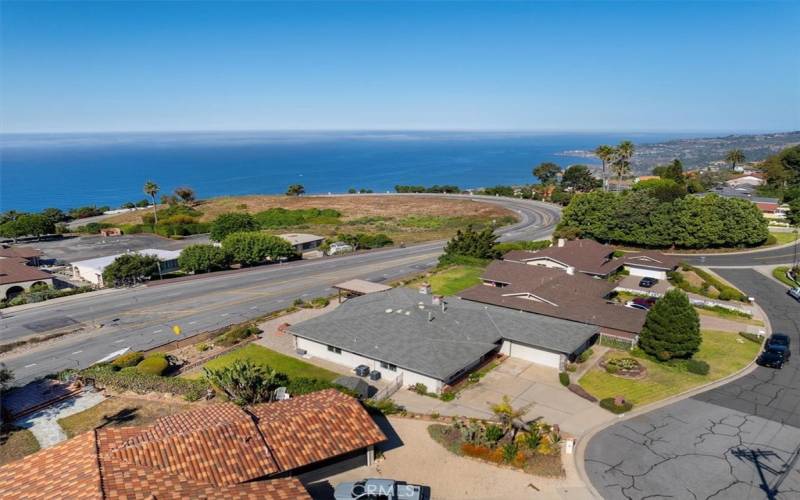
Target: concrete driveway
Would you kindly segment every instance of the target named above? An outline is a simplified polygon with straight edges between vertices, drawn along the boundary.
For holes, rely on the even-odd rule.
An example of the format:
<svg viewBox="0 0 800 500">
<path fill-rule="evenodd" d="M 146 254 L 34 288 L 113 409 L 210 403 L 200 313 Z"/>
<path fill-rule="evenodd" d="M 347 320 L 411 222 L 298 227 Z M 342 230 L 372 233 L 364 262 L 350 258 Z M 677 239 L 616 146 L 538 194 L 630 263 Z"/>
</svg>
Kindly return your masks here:
<svg viewBox="0 0 800 500">
<path fill-rule="evenodd" d="M 429 414 L 435 412 L 441 415 L 456 415 L 481 418 L 489 418 L 493 417 L 488 404 L 500 402 L 505 394 L 511 397 L 514 407 L 531 406 L 526 419 L 541 417 L 547 422 L 558 425 L 566 432 L 575 435 L 579 435 L 588 428 L 603 422 L 612 420 L 614 416 L 596 405 L 579 397 L 560 385 L 557 370 L 514 358 L 508 358 L 499 366 L 490 372 L 477 384 L 462 391 L 457 399 L 451 402 L 445 402 L 403 389 L 394 395 L 393 399 L 411 411 Z"/>
</svg>

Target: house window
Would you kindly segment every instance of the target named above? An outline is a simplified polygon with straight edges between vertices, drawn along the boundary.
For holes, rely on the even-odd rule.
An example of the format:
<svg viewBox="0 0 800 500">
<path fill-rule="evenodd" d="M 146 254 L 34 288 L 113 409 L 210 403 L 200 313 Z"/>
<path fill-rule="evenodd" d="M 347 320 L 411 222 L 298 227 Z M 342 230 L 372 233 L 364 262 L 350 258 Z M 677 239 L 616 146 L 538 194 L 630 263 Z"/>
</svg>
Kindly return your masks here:
<svg viewBox="0 0 800 500">
<path fill-rule="evenodd" d="M 380 367 L 384 369 L 386 369 L 393 372 L 397 370 L 397 366 L 395 365 L 383 362 L 380 362 Z"/>
<path fill-rule="evenodd" d="M 341 349 L 333 346 L 328 345 L 330 346 L 327 346 L 327 350 L 336 354 L 340 354 L 342 353 Z"/>
</svg>

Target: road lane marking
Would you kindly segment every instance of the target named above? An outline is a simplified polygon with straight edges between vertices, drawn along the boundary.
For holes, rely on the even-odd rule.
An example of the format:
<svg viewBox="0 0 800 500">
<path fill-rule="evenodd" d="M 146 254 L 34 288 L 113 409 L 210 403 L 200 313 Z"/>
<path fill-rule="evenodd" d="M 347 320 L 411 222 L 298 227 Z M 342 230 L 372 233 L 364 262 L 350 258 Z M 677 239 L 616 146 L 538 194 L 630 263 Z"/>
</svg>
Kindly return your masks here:
<svg viewBox="0 0 800 500">
<path fill-rule="evenodd" d="M 125 339 L 120 339 L 113 342 L 114 343 L 120 343 L 125 342 Z"/>
<path fill-rule="evenodd" d="M 29 368 L 33 367 L 37 365 L 37 363 L 33 363 L 31 364 L 25 365 L 24 368 Z"/>
<path fill-rule="evenodd" d="M 192 325 L 197 323 L 197 321 L 191 321 L 187 324 Z"/>
<path fill-rule="evenodd" d="M 76 355 L 74 354 L 79 354 L 83 352 L 82 350 L 77 350 L 79 351 L 76 351 L 70 354 Z"/>
<path fill-rule="evenodd" d="M 164 330 L 161 329 L 156 330 L 152 332 L 154 333 L 160 333 Z"/>
<path fill-rule="evenodd" d="M 258 308 L 258 306 L 253 306 L 249 308 L 252 310 L 254 310 Z"/>
<path fill-rule="evenodd" d="M 228 313 L 222 313 L 221 316 L 224 317 L 228 316 L 230 314 Z"/>
</svg>

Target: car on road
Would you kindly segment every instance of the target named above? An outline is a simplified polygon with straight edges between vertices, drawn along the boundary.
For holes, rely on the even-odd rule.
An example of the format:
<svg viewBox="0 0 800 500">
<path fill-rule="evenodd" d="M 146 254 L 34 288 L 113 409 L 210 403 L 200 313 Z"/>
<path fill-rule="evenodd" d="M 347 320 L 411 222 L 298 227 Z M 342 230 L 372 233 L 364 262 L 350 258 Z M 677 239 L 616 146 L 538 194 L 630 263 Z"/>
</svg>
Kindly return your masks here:
<svg viewBox="0 0 800 500">
<path fill-rule="evenodd" d="M 764 350 L 757 359 L 757 363 L 761 366 L 779 369 L 781 369 L 786 360 L 785 360 L 783 352 L 774 350 Z"/>
<path fill-rule="evenodd" d="M 658 279 L 650 277 L 645 277 L 640 280 L 639 285 L 640 286 L 644 288 L 650 288 L 657 284 L 658 283 Z"/>
<path fill-rule="evenodd" d="M 376 479 L 369 479 L 353 482 L 344 482 L 337 485 L 334 490 L 334 500 L 352 500 L 356 499 L 367 500 L 426 500 L 430 497 L 428 488 L 418 485 L 408 484 L 404 482 L 387 479 L 380 478 Z"/>
<path fill-rule="evenodd" d="M 795 288 L 790 288 L 787 293 L 792 297 L 797 300 L 800 301 L 800 287 L 793 287 Z"/>
<path fill-rule="evenodd" d="M 767 340 L 765 344 L 765 350 L 781 352 L 786 361 L 787 363 L 791 355 L 790 346 L 790 339 L 787 335 L 779 333 L 773 333 Z"/>
</svg>

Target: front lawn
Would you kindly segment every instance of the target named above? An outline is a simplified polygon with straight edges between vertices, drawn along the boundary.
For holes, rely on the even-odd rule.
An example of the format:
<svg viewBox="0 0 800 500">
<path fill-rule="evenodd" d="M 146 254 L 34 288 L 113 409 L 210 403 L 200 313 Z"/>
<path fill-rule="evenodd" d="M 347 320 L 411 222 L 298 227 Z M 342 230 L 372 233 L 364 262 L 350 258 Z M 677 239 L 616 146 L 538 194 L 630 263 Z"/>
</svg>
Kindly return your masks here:
<svg viewBox="0 0 800 500">
<path fill-rule="evenodd" d="M 203 368 L 219 369 L 232 364 L 238 360 L 246 360 L 262 366 L 268 366 L 287 375 L 290 379 L 301 378 L 317 379 L 329 382 L 342 375 L 313 365 L 298 359 L 279 353 L 256 344 L 250 344 L 207 362 Z M 198 378 L 202 376 L 202 371 L 184 375 L 189 378 Z"/>
<path fill-rule="evenodd" d="M 29 430 L 7 425 L 0 432 L 0 466 L 20 459 L 39 450 L 39 446 L 38 442 L 34 436 Z"/>
<path fill-rule="evenodd" d="M 770 232 L 770 235 L 774 237 L 776 242 L 775 245 L 782 245 L 794 242 L 797 238 L 796 232 Z"/>
<path fill-rule="evenodd" d="M 433 294 L 448 296 L 456 294 L 481 282 L 480 277 L 484 271 L 484 267 L 478 266 L 454 265 L 436 272 L 429 277 L 428 281 L 431 286 L 431 290 Z"/>
<path fill-rule="evenodd" d="M 737 322 L 748 325 L 759 326 L 764 326 L 764 322 L 738 312 L 720 307 L 713 308 L 695 307 L 695 309 L 699 315 L 710 316 Z"/>
<path fill-rule="evenodd" d="M 794 282 L 787 277 L 787 273 L 789 270 L 789 266 L 783 266 L 779 267 L 776 267 L 772 272 L 773 277 L 780 281 L 784 284 L 792 288 L 799 286 Z"/>
<path fill-rule="evenodd" d="M 69 438 L 94 429 L 108 426 L 112 427 L 121 426 L 144 426 L 152 423 L 158 418 L 181 412 L 191 408 L 190 404 L 177 403 L 173 401 L 154 401 L 141 399 L 120 397 L 112 397 L 91 408 L 58 420 L 58 422 Z"/>
<path fill-rule="evenodd" d="M 648 372 L 644 379 L 627 379 L 612 375 L 598 366 L 591 369 L 579 380 L 579 384 L 587 391 L 598 399 L 612 398 L 619 395 L 638 406 L 654 402 L 688 390 L 692 388 L 727 376 L 745 367 L 758 353 L 760 346 L 756 343 L 747 341 L 735 333 L 709 330 L 702 330 L 703 341 L 699 351 L 693 358 L 707 362 L 711 366 L 708 375 L 700 375 L 689 373 L 683 366 L 673 366 L 655 361 L 636 349 L 633 354 Z M 621 357 L 630 356 L 626 351 L 613 356 Z"/>
</svg>

